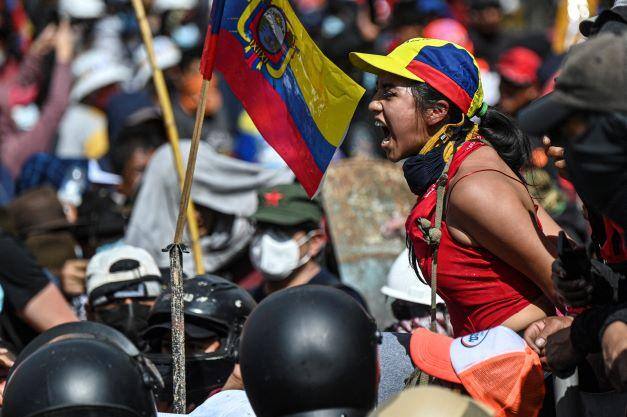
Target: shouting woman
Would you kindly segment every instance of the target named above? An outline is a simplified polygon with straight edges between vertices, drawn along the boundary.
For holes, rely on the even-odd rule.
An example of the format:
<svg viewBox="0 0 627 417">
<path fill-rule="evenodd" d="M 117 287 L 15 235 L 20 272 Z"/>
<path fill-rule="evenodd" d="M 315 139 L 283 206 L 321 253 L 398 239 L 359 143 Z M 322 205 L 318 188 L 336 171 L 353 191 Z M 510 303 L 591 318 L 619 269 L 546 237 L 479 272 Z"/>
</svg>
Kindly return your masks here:
<svg viewBox="0 0 627 417">
<path fill-rule="evenodd" d="M 509 118 L 484 104 L 479 72 L 475 59 L 463 48 L 450 42 L 416 37 L 402 44 L 386 56 L 358 53 L 350 53 L 351 62 L 360 69 L 378 75 L 377 91 L 369 107 L 384 135 L 381 145 L 390 161 L 405 161 L 403 167 L 408 186 L 419 197 L 406 223 L 407 237 L 411 261 L 437 289 L 449 309 L 455 337 L 502 325 L 519 332 L 536 320 L 555 313 L 556 297 L 551 280 L 551 265 L 555 257 L 552 239 L 561 229 L 532 199 L 519 172 L 528 160 L 530 146 L 526 137 Z"/>
</svg>

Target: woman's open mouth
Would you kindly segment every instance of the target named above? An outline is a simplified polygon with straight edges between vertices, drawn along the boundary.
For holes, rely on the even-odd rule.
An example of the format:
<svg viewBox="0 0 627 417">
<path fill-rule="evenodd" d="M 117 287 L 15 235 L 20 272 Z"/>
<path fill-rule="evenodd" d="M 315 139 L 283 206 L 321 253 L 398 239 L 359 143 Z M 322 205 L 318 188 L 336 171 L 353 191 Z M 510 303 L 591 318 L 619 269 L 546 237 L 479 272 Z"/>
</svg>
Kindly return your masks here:
<svg viewBox="0 0 627 417">
<path fill-rule="evenodd" d="M 374 126 L 381 129 L 383 138 L 380 145 L 384 145 L 390 142 L 390 134 L 391 133 L 389 129 L 384 122 L 383 122 L 379 120 L 375 120 L 374 124 L 376 125 Z"/>
</svg>

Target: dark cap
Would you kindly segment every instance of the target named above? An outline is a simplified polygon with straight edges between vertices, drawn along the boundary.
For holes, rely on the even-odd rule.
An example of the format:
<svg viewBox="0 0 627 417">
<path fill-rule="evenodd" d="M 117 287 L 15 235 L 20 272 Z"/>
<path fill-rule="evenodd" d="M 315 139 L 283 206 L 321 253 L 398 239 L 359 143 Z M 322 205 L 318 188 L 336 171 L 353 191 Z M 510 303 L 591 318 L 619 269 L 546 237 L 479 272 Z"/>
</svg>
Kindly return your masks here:
<svg viewBox="0 0 627 417">
<path fill-rule="evenodd" d="M 40 187 L 31 189 L 25 192 L 11 202 L 8 206 L 8 211 L 13 223 L 16 232 L 22 235 L 27 235 L 37 233 L 41 233 L 72 228 L 72 224 L 67 220 L 62 206 L 55 191 L 50 187 Z"/>
<path fill-rule="evenodd" d="M 616 22 L 620 22 L 624 25 L 627 25 L 627 0 L 616 0 L 612 8 L 604 10 L 598 15 L 589 18 L 582 21 L 579 26 L 579 29 L 582 34 L 587 37 L 591 36 L 599 32 L 599 31 L 606 23 L 614 21 Z"/>
<path fill-rule="evenodd" d="M 302 186 L 299 184 L 286 184 L 262 189 L 258 193 L 259 201 L 257 210 L 251 217 L 258 222 L 282 226 L 294 226 L 308 222 L 319 223 L 323 217 L 323 211 L 320 203 L 316 200 L 310 200 Z"/>
<path fill-rule="evenodd" d="M 627 32 L 621 34 L 611 33 L 604 33 L 572 48 L 565 60 L 555 85 L 555 90 L 535 101 L 520 112 L 518 120 L 522 129 L 530 134 L 539 136 L 545 133 L 571 114 L 577 111 L 612 112 L 627 112 L 627 43 Z"/>
</svg>

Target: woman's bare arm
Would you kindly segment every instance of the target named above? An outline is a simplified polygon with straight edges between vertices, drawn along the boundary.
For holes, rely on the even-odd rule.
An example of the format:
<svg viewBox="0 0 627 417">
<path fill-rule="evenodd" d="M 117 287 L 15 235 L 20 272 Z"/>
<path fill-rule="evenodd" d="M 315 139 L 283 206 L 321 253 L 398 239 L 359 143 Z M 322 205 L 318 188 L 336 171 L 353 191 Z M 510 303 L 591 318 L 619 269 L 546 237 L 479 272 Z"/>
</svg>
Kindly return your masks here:
<svg viewBox="0 0 627 417">
<path fill-rule="evenodd" d="M 478 245 L 486 249 L 530 278 L 552 302 L 557 300 L 551 277 L 551 267 L 554 257 L 547 246 L 547 238 L 540 229 L 535 219 L 533 204 L 523 185 L 498 172 L 489 171 L 475 173 L 456 184 L 449 197 L 447 224 L 460 230 Z"/>
</svg>

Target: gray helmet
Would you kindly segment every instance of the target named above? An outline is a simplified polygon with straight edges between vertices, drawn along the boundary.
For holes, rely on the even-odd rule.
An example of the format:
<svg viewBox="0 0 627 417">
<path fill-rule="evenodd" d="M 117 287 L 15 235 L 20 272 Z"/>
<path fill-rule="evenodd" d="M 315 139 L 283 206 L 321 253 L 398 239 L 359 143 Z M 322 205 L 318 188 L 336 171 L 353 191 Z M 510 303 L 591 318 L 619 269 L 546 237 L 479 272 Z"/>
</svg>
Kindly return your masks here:
<svg viewBox="0 0 627 417">
<path fill-rule="evenodd" d="M 306 285 L 280 291 L 269 296 L 253 311 L 244 328 L 240 349 L 240 365 L 247 395 L 255 412 L 258 417 L 364 417 L 375 405 L 377 394 L 377 346 L 381 339 L 374 320 L 354 299 L 338 289 L 326 286 Z"/>
<path fill-rule="evenodd" d="M 135 347 L 124 335 L 109 327 L 95 322 L 77 322 L 60 325 L 38 336 L 20 354 L 8 378 L 4 393 L 4 405 L 1 413 L 5 417 L 157 417 L 153 391 L 162 387 L 162 381 L 156 369 Z"/>
</svg>

